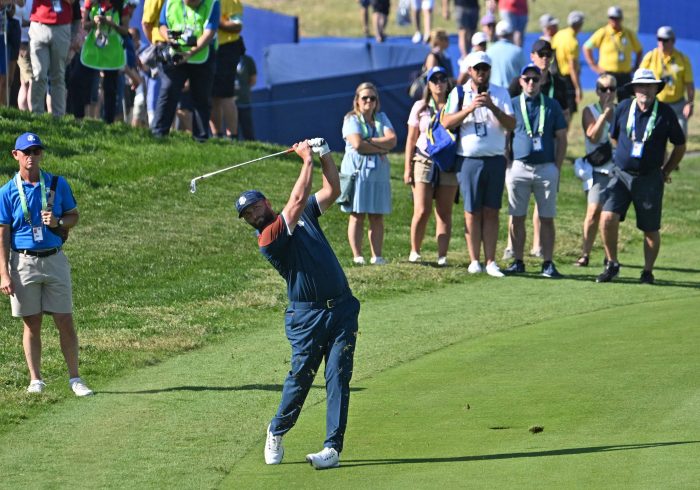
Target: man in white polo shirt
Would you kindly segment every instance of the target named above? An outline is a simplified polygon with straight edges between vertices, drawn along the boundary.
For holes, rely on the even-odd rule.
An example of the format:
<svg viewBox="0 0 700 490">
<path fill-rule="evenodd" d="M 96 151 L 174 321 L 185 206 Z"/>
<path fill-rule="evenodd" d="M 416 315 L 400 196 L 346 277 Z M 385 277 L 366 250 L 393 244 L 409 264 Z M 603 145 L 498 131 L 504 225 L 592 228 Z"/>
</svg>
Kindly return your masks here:
<svg viewBox="0 0 700 490">
<path fill-rule="evenodd" d="M 506 161 L 504 156 L 507 131 L 514 130 L 515 122 L 511 100 L 506 89 L 489 83 L 492 59 L 484 52 L 471 52 L 466 59 L 470 78 L 463 86 L 453 89 L 449 96 L 442 122 L 446 128 L 458 131 L 457 169 L 460 188 L 464 201 L 466 240 L 471 262 L 468 269 L 471 274 L 483 272 L 480 262 L 480 251 L 483 244 L 487 273 L 494 277 L 504 277 L 495 261 L 499 221 L 499 212 L 504 188 Z M 463 99 L 459 100 L 460 89 L 463 89 Z"/>
</svg>

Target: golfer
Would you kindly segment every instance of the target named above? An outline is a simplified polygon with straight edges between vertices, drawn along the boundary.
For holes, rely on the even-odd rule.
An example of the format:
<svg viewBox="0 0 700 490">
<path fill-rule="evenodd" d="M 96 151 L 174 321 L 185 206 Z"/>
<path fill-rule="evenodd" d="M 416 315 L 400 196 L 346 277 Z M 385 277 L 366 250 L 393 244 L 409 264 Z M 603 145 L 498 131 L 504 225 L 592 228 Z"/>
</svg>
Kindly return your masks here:
<svg viewBox="0 0 700 490">
<path fill-rule="evenodd" d="M 288 202 L 280 213 L 276 214 L 263 194 L 256 190 L 247 190 L 235 201 L 239 216 L 258 231 L 258 242 L 261 252 L 286 281 L 289 303 L 285 316 L 285 331 L 292 348 L 291 368 L 284 383 L 281 403 L 267 430 L 267 438 L 264 453 L 266 464 L 280 464 L 284 454 L 282 438 L 295 424 L 321 362 L 325 357 L 325 375 L 327 396 L 326 437 L 323 450 L 306 456 L 306 460 L 317 470 L 339 466 L 339 455 L 342 451 L 350 398 L 349 383 L 351 378 L 360 304 L 351 292 L 345 275 L 318 222 L 318 217 L 335 202 L 340 193 L 339 175 L 327 144 L 321 138 L 295 144 L 293 148 L 303 161 L 301 172 L 293 188 Z M 312 150 L 320 154 L 323 174 L 323 187 L 311 196 L 313 168 Z"/>
</svg>

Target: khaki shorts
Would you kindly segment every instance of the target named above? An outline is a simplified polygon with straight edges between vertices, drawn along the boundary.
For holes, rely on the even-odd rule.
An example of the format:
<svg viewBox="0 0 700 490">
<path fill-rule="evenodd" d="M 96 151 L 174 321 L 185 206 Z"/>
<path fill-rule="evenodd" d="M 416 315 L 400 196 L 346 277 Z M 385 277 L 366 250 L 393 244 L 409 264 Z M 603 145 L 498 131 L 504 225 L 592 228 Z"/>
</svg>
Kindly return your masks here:
<svg viewBox="0 0 700 490">
<path fill-rule="evenodd" d="M 427 184 L 431 184 L 432 182 L 433 162 L 428 158 L 418 154 L 415 154 L 413 158 L 413 173 L 414 181 Z M 450 172 L 440 172 L 439 177 L 438 186 L 457 186 L 458 184 L 456 173 Z"/>
<path fill-rule="evenodd" d="M 22 43 L 20 49 L 19 56 L 17 62 L 19 68 L 20 78 L 20 83 L 26 83 L 31 81 L 33 76 L 30 55 L 29 51 L 29 47 L 27 43 Z"/>
<path fill-rule="evenodd" d="M 10 255 L 10 274 L 14 288 L 14 295 L 10 297 L 13 317 L 23 317 L 43 313 L 72 313 L 72 287 L 70 269 L 70 265 L 63 251 L 47 257 L 42 258 L 25 255 L 12 251 Z"/>
</svg>

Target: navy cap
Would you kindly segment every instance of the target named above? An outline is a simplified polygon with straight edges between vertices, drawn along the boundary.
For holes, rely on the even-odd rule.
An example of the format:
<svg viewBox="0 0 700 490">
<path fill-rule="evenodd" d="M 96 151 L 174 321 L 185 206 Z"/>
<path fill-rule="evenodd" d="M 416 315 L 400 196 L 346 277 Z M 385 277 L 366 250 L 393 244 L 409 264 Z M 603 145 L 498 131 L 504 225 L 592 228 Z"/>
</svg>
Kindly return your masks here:
<svg viewBox="0 0 700 490">
<path fill-rule="evenodd" d="M 238 218 L 242 217 L 242 213 L 250 206 L 262 200 L 265 200 L 266 198 L 260 191 L 256 190 L 248 190 L 243 192 L 236 201 L 236 208 L 240 217 Z"/>
<path fill-rule="evenodd" d="M 25 132 L 16 139 L 15 150 L 24 150 L 31 147 L 39 147 L 43 149 L 44 147 L 38 135 L 34 133 L 29 132 Z"/>
<path fill-rule="evenodd" d="M 446 70 L 443 67 L 439 66 L 432 66 L 434 67 L 430 68 L 426 76 L 426 80 L 430 80 L 434 74 L 439 73 L 441 73 L 446 74 Z"/>
<path fill-rule="evenodd" d="M 520 74 L 521 76 L 525 74 L 525 72 L 529 70 L 533 70 L 537 72 L 537 74 L 541 75 L 541 71 L 539 67 L 533 63 L 530 63 L 526 65 L 521 69 Z"/>
</svg>

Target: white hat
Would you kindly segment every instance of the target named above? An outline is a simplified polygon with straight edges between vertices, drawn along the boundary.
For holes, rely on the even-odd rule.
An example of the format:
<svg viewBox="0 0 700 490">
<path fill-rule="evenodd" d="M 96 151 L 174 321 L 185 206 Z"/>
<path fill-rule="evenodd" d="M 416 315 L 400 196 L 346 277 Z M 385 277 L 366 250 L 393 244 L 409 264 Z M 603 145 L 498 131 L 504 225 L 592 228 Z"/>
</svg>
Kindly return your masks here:
<svg viewBox="0 0 700 490">
<path fill-rule="evenodd" d="M 539 17 L 539 24 L 542 29 L 556 25 L 559 25 L 559 20 L 552 15 L 548 13 L 546 13 Z"/>
<path fill-rule="evenodd" d="M 657 38 L 668 40 L 666 39 L 675 39 L 675 34 L 671 26 L 662 26 L 660 27 L 659 27 L 656 34 Z"/>
<path fill-rule="evenodd" d="M 488 37 L 485 33 L 481 31 L 476 31 L 478 32 L 475 32 L 471 39 L 471 45 L 473 46 L 488 42 Z"/>
<path fill-rule="evenodd" d="M 632 81 L 626 84 L 625 87 L 631 87 L 635 85 L 657 85 L 658 89 L 657 93 L 664 89 L 665 83 L 663 80 L 658 80 L 654 74 L 652 70 L 640 68 L 635 71 L 633 77 Z"/>
<path fill-rule="evenodd" d="M 473 67 L 478 65 L 484 63 L 490 66 L 492 65 L 492 61 L 488 54 L 482 51 L 473 51 L 467 55 L 465 63 L 467 67 Z"/>
<path fill-rule="evenodd" d="M 607 17 L 610 18 L 617 18 L 621 19 L 623 18 L 623 14 L 622 9 L 618 6 L 612 6 L 608 8 L 607 13 Z"/>
<path fill-rule="evenodd" d="M 578 23 L 583 22 L 585 17 L 583 12 L 575 10 L 570 12 L 567 17 L 567 23 L 570 27 L 571 26 Z"/>
<path fill-rule="evenodd" d="M 500 20 L 496 25 L 495 30 L 497 37 L 505 37 L 513 33 L 513 28 L 510 22 L 506 20 Z"/>
<path fill-rule="evenodd" d="M 574 172 L 577 177 L 582 181 L 582 186 L 584 191 L 589 191 L 593 184 L 593 167 L 587 161 L 582 158 L 577 158 L 574 162 Z"/>
</svg>

